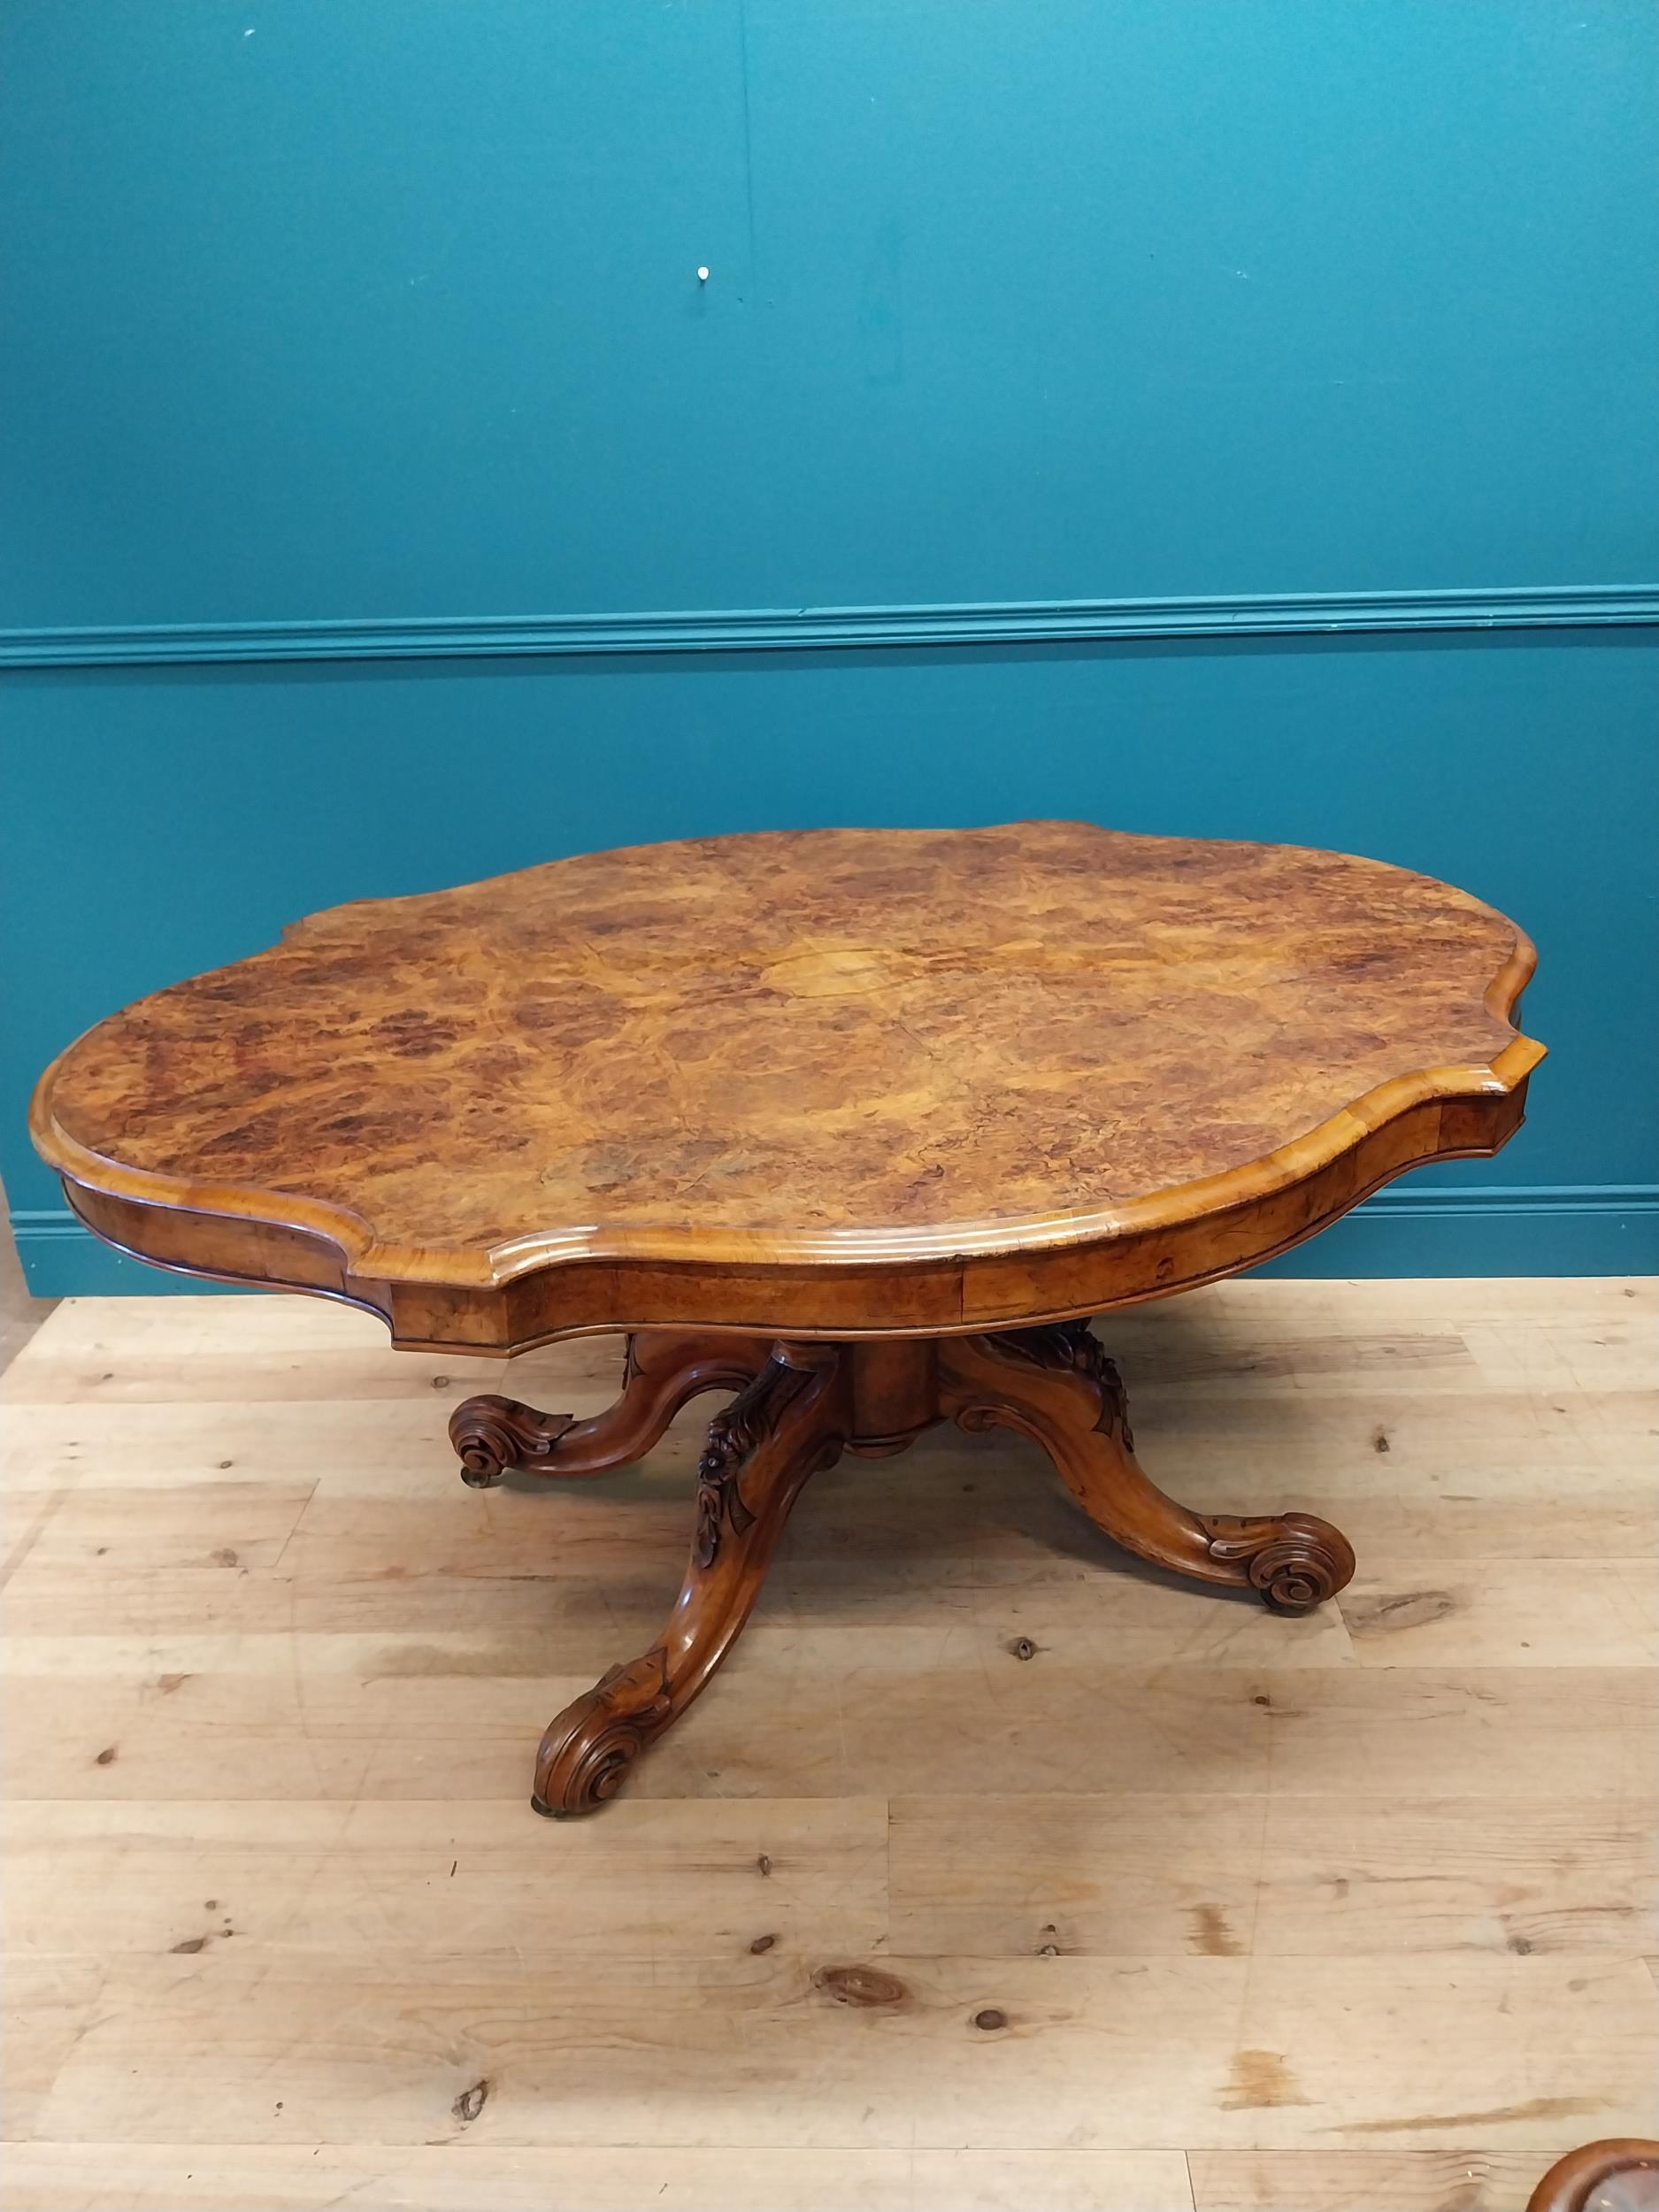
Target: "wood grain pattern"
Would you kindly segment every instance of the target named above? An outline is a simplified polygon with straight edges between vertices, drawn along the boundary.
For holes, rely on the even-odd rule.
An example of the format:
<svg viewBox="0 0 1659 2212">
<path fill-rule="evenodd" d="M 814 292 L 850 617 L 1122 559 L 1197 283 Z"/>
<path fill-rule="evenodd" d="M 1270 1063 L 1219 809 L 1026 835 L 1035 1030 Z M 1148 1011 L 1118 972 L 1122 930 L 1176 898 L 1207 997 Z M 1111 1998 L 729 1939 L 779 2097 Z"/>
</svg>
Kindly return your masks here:
<svg viewBox="0 0 1659 2212">
<path fill-rule="evenodd" d="M 619 1395 L 612 1404 L 585 1422 L 565 1414 L 550 1414 L 497 1394 L 486 1394 L 465 1401 L 449 1418 L 449 1439 L 462 1463 L 463 1479 L 472 1487 L 493 1487 L 511 1468 L 566 1477 L 602 1473 L 636 1462 L 658 1442 L 682 1406 L 708 1390 L 738 1390 L 762 1369 L 768 1355 L 766 1344 L 718 1334 L 663 1331 L 627 1337 Z"/>
<path fill-rule="evenodd" d="M 235 1935 L 191 1954 L 114 1962 L 104 1981 L 97 2016 L 56 2073 L 35 2133 L 62 2137 L 67 2115 L 83 2112 L 107 2140 L 127 2136 L 278 2144 L 357 2139 L 367 2114 L 385 2141 L 481 2139 L 533 2149 L 612 2143 L 623 2129 L 645 2146 L 699 2140 L 727 2148 L 846 2146 L 1034 2150 L 1077 2147 L 1285 2148 L 1308 2143 L 1317 2124 L 1363 2145 L 1373 2117 L 1384 2139 L 1449 2147 L 1481 2121 L 1502 2146 L 1548 2153 L 1562 2139 L 1646 2108 L 1653 2039 L 1639 1963 L 1474 1959 L 1448 1977 L 1445 1960 L 1077 1959 L 813 1959 L 784 1942 L 758 1956 L 727 1935 L 725 1957 L 687 1961 L 526 1962 L 491 1975 L 412 1980 L 398 1962 L 363 1958 L 349 1979 L 328 1960 L 263 1964 Z M 1555 2084 L 1547 2093 L 1516 2093 L 1537 2066 L 1532 2007 L 1560 2008 Z M 1395 2024 L 1432 2008 L 1445 2043 L 1456 2042 L 1464 2107 L 1448 2100 L 1446 2052 Z M 870 2004 L 842 2001 L 819 1976 L 840 1966 L 881 1975 Z M 618 2078 L 618 2050 L 632 2054 L 650 2079 Z M 483 2085 L 475 2128 L 456 2105 Z M 211 2094 L 180 2100 L 179 2080 L 211 2084 Z M 1002 2011 L 1005 2027 L 980 2029 L 980 2010 Z"/>
<path fill-rule="evenodd" d="M 1298 2149 L 1244 2152 L 1195 2150 L 1188 2156 L 1194 2212 L 1520 2212 L 1539 2171 L 1538 2155 L 1461 2147 L 1444 2150 Z"/>
<path fill-rule="evenodd" d="M 829 1338 L 942 1331 L 1099 1310 L 1235 1271 L 1312 1233 L 1382 1182 L 1425 1159 L 1496 1149 L 1518 1123 L 1526 1078 L 1542 1053 L 1510 1024 L 1534 956 L 1515 926 L 1458 890 L 1378 863 L 1294 848 L 1130 836 L 1078 823 L 1027 823 L 976 831 L 782 832 L 584 856 L 449 892 L 344 906 L 306 919 L 270 951 L 148 997 L 89 1031 L 42 1078 L 32 1117 L 35 1141 L 95 1231 L 163 1264 L 350 1296 L 385 1313 L 400 1341 L 508 1351 L 585 1326 L 692 1325 Z"/>
<path fill-rule="evenodd" d="M 844 1356 L 836 1347 L 778 1345 L 727 1408 L 713 1417 L 697 1470 L 694 1536 L 681 1588 L 661 1634 L 641 1657 L 613 1666 L 595 1686 L 559 1713 L 544 1733 L 537 1755 L 532 1803 L 537 1811 L 559 1816 L 591 1810 L 614 1795 L 639 1753 L 674 1721 L 725 1659 L 748 1617 L 796 1494 L 810 1475 L 839 1458 L 846 1438 Z"/>
<path fill-rule="evenodd" d="M 659 2203 L 682 2212 L 1193 2212 L 1186 2162 L 1179 2151 L 964 2151 L 878 2147 L 713 2149 L 695 2142 L 661 2148 L 559 2147 L 557 2212 L 634 2212 Z M 0 2196 L 8 2212 L 312 2212 L 358 2206 L 380 2212 L 549 2212 L 548 2154 L 465 2140 L 431 2145 L 35 2144 L 11 2147 Z M 1393 2212 L 1369 2204 L 1358 2212 Z"/>
<path fill-rule="evenodd" d="M 492 1396 L 466 1401 L 449 1423 L 469 1486 L 491 1487 L 509 1463 L 557 1476 L 566 1439 L 578 1437 L 570 1471 L 580 1477 L 614 1466 L 661 1435 L 670 1410 L 705 1387 L 741 1386 L 729 1405 L 713 1417 L 698 1464 L 692 1551 L 665 1628 L 639 1657 L 618 1663 L 549 1725 L 538 1755 L 532 1805 L 554 1817 L 589 1811 L 616 1794 L 635 1757 L 670 1726 L 725 1659 L 755 1606 L 772 1554 L 803 1484 L 843 1454 L 890 1459 L 944 1418 L 976 1433 L 1008 1427 L 1041 1445 L 1097 1529 L 1139 1558 L 1191 1579 L 1256 1593 L 1276 1614 L 1304 1616 L 1348 1583 L 1356 1561 L 1345 1536 L 1321 1517 L 1297 1511 L 1250 1516 L 1195 1514 L 1157 1490 L 1135 1461 L 1123 1379 L 1086 1322 L 1073 1321 L 992 1335 L 836 1344 L 735 1340 L 723 1366 L 718 1339 L 695 1333 L 642 1333 L 628 1338 L 621 1397 L 609 1412 L 577 1428 L 571 1418 Z"/>
<path fill-rule="evenodd" d="M 1653 1926 L 1659 1880 L 1652 1847 L 1659 1805 L 1653 1797 L 1540 1803 L 1502 1792 L 1501 1777 L 1490 1796 L 1407 1798 L 1378 1793 L 1310 1798 L 1284 1783 L 1276 1794 L 1240 1794 L 1230 1830 L 1215 1798 L 1136 1788 L 1123 1796 L 1003 1793 L 906 1800 L 893 1805 L 889 1872 L 892 1945 L 914 1955 L 1031 1955 L 1051 1945 L 1062 1955 L 1337 1957 L 1397 1952 L 1626 1956 Z M 1294 1712 L 1294 1691 L 1281 1678 L 1279 1719 Z M 1315 1664 L 1341 1664 L 1340 1653 L 1327 1646 Z"/>
<path fill-rule="evenodd" d="M 491 1371 L 446 1353 L 391 1361 L 370 1317 L 314 1302 L 180 1298 L 65 1303 L 1 1382 L 11 1569 L 4 1596 L 7 2127 L 0 2202 L 18 2212 L 313 2212 L 342 2200 L 442 2212 L 561 2207 L 981 2212 L 1515 2212 L 1551 2160 L 1594 2135 L 1655 2133 L 1652 1826 L 1659 1765 L 1651 1654 L 1616 1619 L 1597 1647 L 1529 1652 L 1549 1571 L 1600 1572 L 1577 1513 L 1652 1547 L 1652 1283 L 1232 1283 L 1115 1318 L 1140 1453 L 1207 1509 L 1250 1493 L 1387 1531 L 1386 1575 L 1362 1594 L 1446 1588 L 1471 1626 L 1455 1653 L 1343 1627 L 1351 1591 L 1301 1621 L 1148 1577 L 1098 1536 L 1031 1442 L 937 1426 L 897 1465 L 847 1457 L 808 1485 L 720 1689 L 666 1736 L 600 1821 L 548 1825 L 524 1805 L 525 1766 L 552 1705 L 653 1635 L 684 1561 L 706 1423 L 692 1407 L 634 1473 L 573 1482 L 555 1507 L 527 1483 L 464 1492 L 445 1432 L 449 1408 Z M 615 1396 L 619 1344 L 592 1338 L 528 1356 L 521 1387 L 585 1420 Z M 840 2002 L 819 1977 L 856 1966 L 902 1984 L 896 2002 Z"/>
</svg>

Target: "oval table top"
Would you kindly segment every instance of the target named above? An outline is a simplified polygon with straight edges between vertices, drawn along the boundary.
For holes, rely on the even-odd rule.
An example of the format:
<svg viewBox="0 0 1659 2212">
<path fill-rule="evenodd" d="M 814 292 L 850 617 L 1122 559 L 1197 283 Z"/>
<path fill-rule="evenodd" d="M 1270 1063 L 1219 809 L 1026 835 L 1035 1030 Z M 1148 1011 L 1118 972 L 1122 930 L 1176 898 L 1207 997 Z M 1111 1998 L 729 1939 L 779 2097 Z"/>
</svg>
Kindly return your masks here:
<svg viewBox="0 0 1659 2212">
<path fill-rule="evenodd" d="M 1514 924 L 1458 889 L 1374 861 L 1293 847 L 1131 835 L 1081 823 L 1028 822 L 968 831 L 834 830 L 748 834 L 583 855 L 449 891 L 344 905 L 305 918 L 271 949 L 142 999 L 87 1032 L 41 1079 L 33 1134 L 88 1226 L 138 1256 L 190 1271 L 349 1296 L 386 1314 L 399 1341 L 505 1352 L 581 1329 L 674 1323 L 837 1337 L 977 1329 L 1099 1310 L 1240 1270 L 1317 1230 L 1386 1180 L 1427 1158 L 1493 1152 L 1518 1125 L 1526 1077 L 1543 1054 L 1509 1020 L 1535 956 Z"/>
</svg>

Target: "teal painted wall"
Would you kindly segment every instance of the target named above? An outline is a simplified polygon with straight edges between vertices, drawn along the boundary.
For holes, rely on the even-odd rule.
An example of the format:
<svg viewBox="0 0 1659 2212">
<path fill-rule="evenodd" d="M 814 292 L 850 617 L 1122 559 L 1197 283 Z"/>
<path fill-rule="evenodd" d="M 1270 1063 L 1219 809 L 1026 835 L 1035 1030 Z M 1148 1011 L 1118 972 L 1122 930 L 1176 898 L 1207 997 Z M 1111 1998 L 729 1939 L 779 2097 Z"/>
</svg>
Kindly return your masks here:
<svg viewBox="0 0 1659 2212">
<path fill-rule="evenodd" d="M 1659 818 L 1659 19 L 1648 6 L 1286 0 L 819 7 L 745 0 L 647 9 L 602 0 L 249 1 L 69 9 L 18 0 L 0 15 L 0 1161 L 37 1288 L 164 1287 L 71 1229 L 21 1131 L 28 1082 L 67 1036 L 131 995 L 265 944 L 286 919 L 342 898 L 426 887 L 602 844 L 763 826 L 1081 814 L 1123 826 L 1336 844 L 1448 876 L 1517 915 L 1543 949 L 1527 1021 L 1552 1046 L 1526 1130 L 1503 1158 L 1417 1176 L 1279 1268 L 1303 1272 L 1593 1271 L 1659 1265 L 1652 863 Z"/>
</svg>

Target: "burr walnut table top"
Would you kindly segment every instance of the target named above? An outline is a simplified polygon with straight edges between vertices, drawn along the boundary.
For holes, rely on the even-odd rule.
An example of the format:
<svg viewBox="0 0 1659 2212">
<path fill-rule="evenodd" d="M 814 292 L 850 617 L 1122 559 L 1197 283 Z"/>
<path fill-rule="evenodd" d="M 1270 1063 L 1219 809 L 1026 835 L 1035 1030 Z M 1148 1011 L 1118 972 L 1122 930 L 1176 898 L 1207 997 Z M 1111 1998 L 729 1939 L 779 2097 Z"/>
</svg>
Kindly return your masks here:
<svg viewBox="0 0 1659 2212">
<path fill-rule="evenodd" d="M 34 1135 L 84 1219 L 107 1239 L 165 1265 L 354 1297 L 387 1315 L 399 1340 L 503 1351 L 580 1328 L 679 1323 L 836 1337 L 973 1329 L 1101 1310 L 1235 1271 L 1310 1234 L 1389 1178 L 1428 1158 L 1494 1151 L 1518 1123 L 1526 1076 L 1543 1054 L 1509 1020 L 1534 956 L 1512 923 L 1455 888 L 1376 862 L 1299 848 L 1125 835 L 1081 823 L 1033 822 L 970 831 L 847 830 L 742 835 L 585 855 L 442 893 L 345 905 L 305 918 L 268 951 L 157 993 L 96 1025 L 47 1070 L 34 1102 Z"/>
</svg>

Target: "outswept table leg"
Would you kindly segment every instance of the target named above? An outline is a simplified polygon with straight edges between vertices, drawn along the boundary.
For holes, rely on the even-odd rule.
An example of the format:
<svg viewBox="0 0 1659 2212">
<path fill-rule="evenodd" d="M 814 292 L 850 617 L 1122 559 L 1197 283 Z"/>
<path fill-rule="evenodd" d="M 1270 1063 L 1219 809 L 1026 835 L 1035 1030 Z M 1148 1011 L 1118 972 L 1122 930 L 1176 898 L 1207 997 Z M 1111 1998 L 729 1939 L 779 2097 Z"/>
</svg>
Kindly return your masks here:
<svg viewBox="0 0 1659 2212">
<path fill-rule="evenodd" d="M 1209 1583 L 1253 1586 L 1271 1609 L 1285 1614 L 1304 1614 L 1344 1586 L 1355 1572 L 1355 1554 L 1340 1532 L 1317 1517 L 1296 1512 L 1251 1517 L 1198 1515 L 1170 1499 L 1152 1484 L 1134 1460 L 1122 1379 L 1085 1321 L 1079 1321 L 941 1341 L 941 1407 L 969 1430 L 1008 1425 L 1044 1447 L 1079 1504 L 1100 1528 L 1125 1548 L 1157 1565 Z"/>
<path fill-rule="evenodd" d="M 655 1330 L 637 1333 L 627 1339 L 621 1394 L 613 1405 L 595 1417 L 579 1421 L 570 1414 L 549 1414 L 502 1395 L 476 1395 L 458 1406 L 449 1422 L 449 1438 L 460 1458 L 462 1479 L 470 1487 L 493 1487 L 511 1467 L 552 1477 L 595 1475 L 635 1462 L 658 1442 L 675 1416 L 691 1398 L 707 1390 L 741 1388 L 766 1362 L 768 1341 L 692 1331 Z"/>
<path fill-rule="evenodd" d="M 617 1793 L 634 1758 L 694 1700 L 732 1647 L 748 1617 L 795 1496 L 810 1474 L 837 1460 L 846 1441 L 848 1395 L 843 1353 L 833 1344 L 777 1344 L 731 1405 L 714 1416 L 698 1471 L 694 1539 L 682 1587 L 661 1636 L 643 1656 L 612 1670 L 557 1716 L 542 1736 L 531 1802 L 536 1811 L 557 1817 L 588 1811 Z"/>
</svg>

